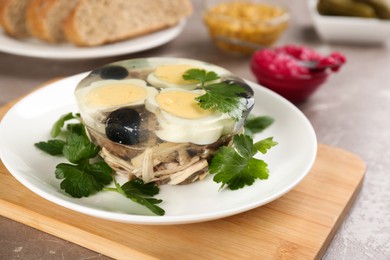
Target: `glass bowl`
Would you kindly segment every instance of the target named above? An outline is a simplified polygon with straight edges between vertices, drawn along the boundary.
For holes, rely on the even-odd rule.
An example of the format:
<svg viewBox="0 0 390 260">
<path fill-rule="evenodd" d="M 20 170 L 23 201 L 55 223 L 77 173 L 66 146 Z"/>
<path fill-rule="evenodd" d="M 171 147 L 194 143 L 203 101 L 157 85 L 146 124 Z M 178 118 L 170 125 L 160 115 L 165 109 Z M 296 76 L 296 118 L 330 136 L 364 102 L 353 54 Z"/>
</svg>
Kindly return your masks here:
<svg viewBox="0 0 390 260">
<path fill-rule="evenodd" d="M 319 88 L 327 79 L 330 74 L 329 72 L 325 71 L 313 73 L 309 76 L 305 77 L 287 77 L 279 76 L 279 77 L 265 71 L 259 70 L 256 74 L 256 78 L 260 84 L 270 89 L 284 97 L 290 101 L 294 103 L 299 103 L 303 102 Z"/>
<path fill-rule="evenodd" d="M 208 29 L 210 35 L 214 43 L 221 49 L 230 53 L 243 54 L 250 54 L 262 47 L 267 47 L 273 45 L 279 39 L 281 35 L 286 29 L 290 18 L 290 14 L 286 7 L 275 3 L 278 1 L 271 1 L 259 0 L 255 1 L 231 0 L 206 0 L 204 9 L 203 20 Z"/>
<path fill-rule="evenodd" d="M 346 62 L 346 58 L 338 52 L 334 52 L 326 56 L 319 53 L 309 48 L 304 46 L 287 45 L 276 48 L 259 50 L 253 54 L 250 65 L 253 73 L 260 84 L 272 90 L 294 103 L 300 103 L 304 101 L 320 87 L 328 78 L 331 73 L 339 70 L 342 65 Z"/>
<path fill-rule="evenodd" d="M 222 67 L 201 61 L 192 59 L 161 57 L 150 57 L 118 61 L 95 69 L 76 86 L 75 96 L 82 120 L 92 141 L 103 149 L 99 153 L 109 166 L 119 174 L 130 179 L 135 177 L 140 178 L 146 183 L 151 182 L 174 185 L 191 183 L 205 178 L 208 173 L 208 162 L 219 147 L 230 145 L 233 135 L 242 132 L 245 121 L 254 105 L 254 91 L 244 81 Z M 220 92 L 234 86 L 241 88 L 240 96 L 243 104 L 242 113 L 235 118 L 227 112 L 214 109 L 204 109 L 198 105 L 197 98 L 204 95 L 204 85 L 217 84 Z M 217 74 L 210 80 L 201 84 L 198 80 L 186 80 L 183 76 L 191 69 L 209 71 Z M 221 94 L 217 97 L 229 101 L 232 96 Z M 201 75 L 200 71 L 195 71 L 195 75 Z"/>
</svg>

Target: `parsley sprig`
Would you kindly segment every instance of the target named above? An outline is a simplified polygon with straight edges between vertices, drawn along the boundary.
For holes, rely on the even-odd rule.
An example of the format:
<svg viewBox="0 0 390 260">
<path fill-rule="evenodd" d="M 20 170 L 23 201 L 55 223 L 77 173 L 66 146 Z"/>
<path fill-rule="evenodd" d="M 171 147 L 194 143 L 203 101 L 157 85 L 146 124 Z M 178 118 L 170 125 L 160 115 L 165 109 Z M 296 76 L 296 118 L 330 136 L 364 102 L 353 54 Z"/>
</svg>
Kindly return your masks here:
<svg viewBox="0 0 390 260">
<path fill-rule="evenodd" d="M 96 161 L 100 147 L 89 141 L 84 125 L 80 121 L 76 123 L 68 123 L 69 120 L 80 119 L 78 114 L 69 113 L 62 116 L 56 121 L 51 130 L 52 139 L 45 142 L 39 142 L 34 145 L 41 150 L 53 156 L 62 155 L 71 163 L 61 163 L 56 166 L 55 173 L 56 178 L 62 180 L 59 187 L 72 196 L 76 198 L 87 197 L 102 190 L 118 192 L 133 201 L 146 207 L 154 213 L 158 215 L 164 215 L 165 211 L 157 205 L 163 201 L 152 197 L 159 193 L 159 188 L 153 183 L 144 184 L 142 180 L 138 179 L 131 180 L 120 186 L 112 175 L 113 171 L 106 162 L 100 160 Z M 115 188 L 105 187 L 114 181 Z"/>
<path fill-rule="evenodd" d="M 145 184 L 141 179 L 137 178 L 129 181 L 121 186 L 114 178 L 115 188 L 104 188 L 104 190 L 117 192 L 137 203 L 143 205 L 149 209 L 157 215 L 164 215 L 165 211 L 161 208 L 155 205 L 163 201 L 159 199 L 151 198 L 159 193 L 159 188 L 153 183 L 149 183 Z"/>
<path fill-rule="evenodd" d="M 243 112 L 246 108 L 246 99 L 239 95 L 247 92 L 243 87 L 236 83 L 231 81 L 227 82 L 212 82 L 221 79 L 219 75 L 212 71 L 208 72 L 202 69 L 190 69 L 183 74 L 183 79 L 188 80 L 194 80 L 199 82 L 201 87 L 205 90 L 206 93 L 196 98 L 200 107 L 204 109 L 215 109 L 220 112 L 229 114 L 234 120 L 238 121 L 242 116 Z"/>
<path fill-rule="evenodd" d="M 209 168 L 210 173 L 215 175 L 213 179 L 216 183 L 221 183 L 221 189 L 226 185 L 232 190 L 236 190 L 242 188 L 246 185 L 251 186 L 256 179 L 267 179 L 269 175 L 268 164 L 261 159 L 253 158 L 258 152 L 265 154 L 269 149 L 277 144 L 272 137 L 264 139 L 253 144 L 253 140 L 250 136 L 241 134 L 241 135 L 233 135 L 233 147 L 221 147 L 212 159 Z"/>
<path fill-rule="evenodd" d="M 259 152 L 264 154 L 271 148 L 277 144 L 272 137 L 253 143 L 252 135 L 260 132 L 273 123 L 273 119 L 266 116 L 261 117 L 250 117 L 245 124 L 245 134 L 237 135 L 233 135 L 233 146 L 229 147 L 224 146 L 220 148 L 211 160 L 209 167 L 209 172 L 215 175 L 213 179 L 216 183 L 221 183 L 221 189 L 227 185 L 231 190 L 236 190 L 242 188 L 246 185 L 252 185 L 256 179 L 267 179 L 269 174 L 268 165 L 264 161 L 253 157 Z M 243 87 L 233 81 L 213 82 L 221 78 L 219 75 L 212 71 L 206 71 L 202 69 L 190 69 L 183 74 L 183 79 L 188 80 L 194 80 L 200 82 L 200 85 L 206 93 L 196 98 L 200 107 L 204 109 L 215 109 L 218 111 L 229 114 L 234 120 L 238 121 L 242 116 L 246 108 L 246 100 L 241 95 L 247 91 Z"/>
<path fill-rule="evenodd" d="M 193 80 L 198 81 L 201 83 L 201 87 L 204 87 L 206 82 L 209 82 L 214 81 L 220 79 L 220 76 L 214 72 L 212 71 L 207 72 L 206 70 L 200 69 L 190 69 L 183 74 L 183 79 L 188 80 Z"/>
</svg>

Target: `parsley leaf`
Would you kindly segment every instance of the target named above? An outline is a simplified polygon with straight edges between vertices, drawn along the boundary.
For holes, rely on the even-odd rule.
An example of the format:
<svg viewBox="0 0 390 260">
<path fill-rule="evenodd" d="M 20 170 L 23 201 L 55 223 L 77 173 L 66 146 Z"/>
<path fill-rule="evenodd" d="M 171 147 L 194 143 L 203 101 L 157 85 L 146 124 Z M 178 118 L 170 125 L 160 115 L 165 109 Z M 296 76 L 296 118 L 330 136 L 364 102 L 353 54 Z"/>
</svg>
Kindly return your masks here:
<svg viewBox="0 0 390 260">
<path fill-rule="evenodd" d="M 253 146 L 253 142 L 252 138 L 247 138 L 247 136 L 245 135 L 235 135 L 233 139 L 233 143 L 237 153 L 242 157 L 246 158 L 251 157 L 255 154 L 254 151 Z"/>
<path fill-rule="evenodd" d="M 63 155 L 72 163 L 77 163 L 83 160 L 96 157 L 98 154 L 100 150 L 100 148 L 91 142 L 90 142 L 88 138 L 82 135 L 78 135 L 78 134 L 73 133 L 69 135 L 63 148 Z"/>
<path fill-rule="evenodd" d="M 246 185 L 252 185 L 256 179 L 267 179 L 269 171 L 267 167 L 268 165 L 262 160 L 254 158 L 252 157 L 259 151 L 264 152 L 277 144 L 272 137 L 260 141 L 254 144 L 252 138 L 246 135 L 235 135 L 233 138 L 233 147 L 221 147 L 212 159 L 209 168 L 210 173 L 215 175 L 213 180 L 218 183 L 222 183 L 221 189 L 226 185 L 232 190 L 236 190 L 242 188 Z"/>
<path fill-rule="evenodd" d="M 259 152 L 263 153 L 261 154 L 266 154 L 268 150 L 272 148 L 273 146 L 277 145 L 277 142 L 273 141 L 273 138 L 271 137 L 264 139 L 260 141 L 259 141 L 253 145 L 253 147 L 254 151 Z"/>
<path fill-rule="evenodd" d="M 66 129 L 71 133 L 73 133 L 87 137 L 86 131 L 84 125 L 80 123 L 75 123 L 73 124 L 68 124 Z"/>
<path fill-rule="evenodd" d="M 39 142 L 34 144 L 36 147 L 45 152 L 49 154 L 54 156 L 57 155 L 62 155 L 62 151 L 64 146 L 66 143 L 65 141 L 57 139 L 52 139 L 54 140 L 49 140 L 46 142 Z"/>
<path fill-rule="evenodd" d="M 128 194 L 142 195 L 144 194 L 150 196 L 151 196 L 155 195 L 159 193 L 159 188 L 153 183 L 147 183 L 145 184 L 142 179 L 136 178 L 138 179 L 135 179 L 131 180 L 122 186 L 122 189 Z"/>
<path fill-rule="evenodd" d="M 183 74 L 183 79 L 188 80 L 195 80 L 200 82 L 202 87 L 203 86 L 204 86 L 206 82 L 208 82 L 216 80 L 220 78 L 216 73 L 212 71 L 206 72 L 205 70 L 201 69 L 190 69 Z"/>
<path fill-rule="evenodd" d="M 246 108 L 246 99 L 239 95 L 247 92 L 242 86 L 232 81 L 226 82 L 213 83 L 206 85 L 207 82 L 211 82 L 216 80 L 220 78 L 215 72 L 211 71 L 207 72 L 202 69 L 190 69 L 183 74 L 183 79 L 188 80 L 193 80 L 201 82 L 201 87 L 205 90 L 205 94 L 196 98 L 200 107 L 204 109 L 215 109 L 220 112 L 229 114 L 234 120 L 238 121 L 242 116 L 243 112 Z"/>
<path fill-rule="evenodd" d="M 80 116 L 77 114 L 73 115 L 73 113 L 69 113 L 60 117 L 54 124 L 52 128 L 50 133 L 53 138 L 58 136 L 61 132 L 61 130 L 65 123 L 67 121 L 78 118 Z"/>
<path fill-rule="evenodd" d="M 161 216 L 165 214 L 165 212 L 163 209 L 156 205 L 162 202 L 162 200 L 153 198 L 150 197 L 159 193 L 159 188 L 153 183 L 146 183 L 145 185 L 142 179 L 137 178 L 127 182 L 121 186 L 115 182 L 116 187 L 117 191 L 126 197 L 139 204 L 145 206 L 154 213 Z"/>
<path fill-rule="evenodd" d="M 238 95 L 242 93 L 245 93 L 245 91 L 240 85 L 232 83 L 228 84 L 222 82 L 208 85 L 204 87 L 206 93 L 196 98 L 200 107 L 204 109 L 215 109 L 221 112 L 229 114 L 234 120 L 238 121 L 242 116 L 243 111 L 246 109 L 246 100 Z"/>
<path fill-rule="evenodd" d="M 113 178 L 111 177 L 112 170 L 107 164 L 103 162 L 98 162 L 90 165 L 87 161 L 83 162 L 83 163 L 76 165 L 61 163 L 56 166 L 55 174 L 58 179 L 65 179 L 61 182 L 60 187 L 66 192 L 72 196 L 77 198 L 86 197 L 98 191 L 102 190 L 104 186 L 110 184 Z"/>
<path fill-rule="evenodd" d="M 257 133 L 259 133 L 261 132 L 271 125 L 274 121 L 274 119 L 268 116 L 254 116 L 250 115 L 246 120 L 245 125 L 244 123 L 245 132 L 247 135 L 252 136 Z"/>
</svg>

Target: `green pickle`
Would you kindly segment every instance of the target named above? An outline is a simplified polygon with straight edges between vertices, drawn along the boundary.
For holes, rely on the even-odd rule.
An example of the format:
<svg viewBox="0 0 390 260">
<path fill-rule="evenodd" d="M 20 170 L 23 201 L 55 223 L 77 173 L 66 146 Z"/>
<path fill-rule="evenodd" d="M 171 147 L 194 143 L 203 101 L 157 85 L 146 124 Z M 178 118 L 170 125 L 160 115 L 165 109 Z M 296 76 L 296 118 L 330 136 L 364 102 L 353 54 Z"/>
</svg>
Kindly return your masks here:
<svg viewBox="0 0 390 260">
<path fill-rule="evenodd" d="M 322 15 L 339 16 L 347 16 L 358 17 L 369 18 L 390 19 L 390 7 L 389 3 L 384 0 L 319 0 L 317 7 L 318 12 Z"/>
<path fill-rule="evenodd" d="M 352 16 L 356 17 L 375 18 L 376 14 L 374 8 L 369 5 L 365 3 L 356 2 L 351 0 L 320 0 L 317 5 L 317 9 L 319 13 L 323 15 L 342 16 Z"/>
<path fill-rule="evenodd" d="M 390 7 L 389 2 L 386 2 L 386 0 L 354 0 L 357 2 L 366 4 L 371 6 L 374 10 L 376 14 L 377 18 L 384 19 L 390 19 Z"/>
</svg>

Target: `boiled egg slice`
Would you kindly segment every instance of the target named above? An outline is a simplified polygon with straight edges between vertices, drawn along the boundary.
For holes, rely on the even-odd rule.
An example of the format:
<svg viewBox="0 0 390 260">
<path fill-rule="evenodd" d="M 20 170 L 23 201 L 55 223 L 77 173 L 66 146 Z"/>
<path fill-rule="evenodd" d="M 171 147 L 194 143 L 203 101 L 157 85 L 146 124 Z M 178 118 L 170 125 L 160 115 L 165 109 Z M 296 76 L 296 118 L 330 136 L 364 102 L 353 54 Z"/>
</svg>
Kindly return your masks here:
<svg viewBox="0 0 390 260">
<path fill-rule="evenodd" d="M 85 93 L 83 98 L 86 106 L 92 107 L 98 109 L 104 109 L 115 108 L 125 106 L 135 106 L 144 104 L 145 99 L 158 93 L 157 89 L 153 87 L 148 87 L 146 82 L 144 80 L 136 79 L 128 79 L 126 80 L 105 80 L 93 82 L 89 87 L 85 88 Z"/>
<path fill-rule="evenodd" d="M 75 93 L 78 104 L 81 111 L 84 111 L 83 116 L 83 120 L 87 125 L 92 126 L 100 132 L 104 133 L 104 113 L 109 112 L 121 107 L 133 107 L 143 105 L 146 99 L 157 94 L 159 92 L 156 88 L 147 86 L 147 83 L 143 80 L 137 79 L 115 80 L 108 80 L 96 81 L 85 87 L 78 89 Z M 101 120 L 96 120 L 97 118 Z"/>
<path fill-rule="evenodd" d="M 146 109 L 155 114 L 158 122 L 158 129 L 155 134 L 161 139 L 166 141 L 179 143 L 186 142 L 202 145 L 210 144 L 216 142 L 222 136 L 231 133 L 234 128 L 235 122 L 226 114 L 221 113 L 214 110 L 203 110 L 197 103 L 195 98 L 203 94 L 203 90 L 195 90 L 191 91 L 180 89 L 166 89 L 161 91 L 158 95 L 148 98 L 145 102 Z"/>
<path fill-rule="evenodd" d="M 220 75 L 226 74 L 227 71 L 219 67 L 218 67 L 204 63 L 192 61 L 187 61 L 187 63 L 166 64 L 159 66 L 152 72 L 148 75 L 147 80 L 150 84 L 156 87 L 161 88 L 180 88 L 188 90 L 196 89 L 199 85 L 199 81 L 189 80 L 183 79 L 183 75 L 190 69 L 203 69 L 207 71 L 213 71 Z"/>
</svg>

